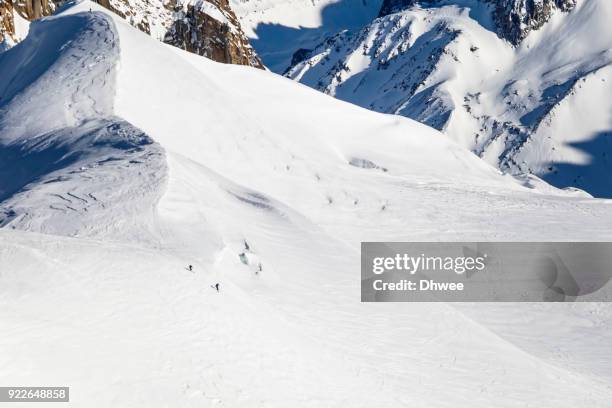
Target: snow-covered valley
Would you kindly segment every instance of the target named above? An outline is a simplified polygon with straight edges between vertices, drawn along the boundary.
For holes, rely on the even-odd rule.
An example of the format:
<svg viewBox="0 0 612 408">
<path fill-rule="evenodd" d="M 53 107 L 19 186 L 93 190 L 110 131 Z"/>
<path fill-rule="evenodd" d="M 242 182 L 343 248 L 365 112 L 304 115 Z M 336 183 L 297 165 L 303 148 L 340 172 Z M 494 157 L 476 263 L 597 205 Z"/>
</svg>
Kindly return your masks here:
<svg viewBox="0 0 612 408">
<path fill-rule="evenodd" d="M 608 407 L 612 400 L 612 308 L 607 304 L 360 304 L 359 249 L 360 241 L 521 240 L 612 240 L 612 201 L 590 198 L 579 191 L 557 189 L 532 176 L 519 180 L 504 174 L 436 130 L 406 118 L 373 112 L 338 100 L 270 72 L 247 67 L 223 65 L 158 42 L 94 3 L 70 4 L 58 14 L 32 23 L 28 38 L 0 56 L 0 325 L 0 384 L 70 385 L 72 406 L 91 407 L 373 407 Z M 210 286 L 220 282 L 220 293 Z"/>
</svg>

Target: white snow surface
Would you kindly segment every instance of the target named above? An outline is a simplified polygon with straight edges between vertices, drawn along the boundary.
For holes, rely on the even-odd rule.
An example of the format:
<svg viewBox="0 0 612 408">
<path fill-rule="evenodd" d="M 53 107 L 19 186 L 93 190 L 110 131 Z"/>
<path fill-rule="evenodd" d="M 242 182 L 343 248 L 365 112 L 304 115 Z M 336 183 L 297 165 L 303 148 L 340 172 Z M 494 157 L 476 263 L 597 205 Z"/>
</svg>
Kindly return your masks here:
<svg viewBox="0 0 612 408">
<path fill-rule="evenodd" d="M 611 240 L 612 202 L 565 193 L 536 180 L 530 188 L 503 174 L 437 131 L 404 118 L 371 112 L 332 98 L 270 72 L 220 64 L 159 43 L 93 3 L 82 2 L 33 24 L 26 40 L 0 56 L 0 272 L 0 372 L 0 384 L 70 385 L 72 407 L 526 407 L 609 407 L 612 400 L 612 309 L 606 304 L 514 305 L 360 304 L 359 241 L 444 240 Z M 219 281 L 220 294 L 210 287 Z"/>
</svg>

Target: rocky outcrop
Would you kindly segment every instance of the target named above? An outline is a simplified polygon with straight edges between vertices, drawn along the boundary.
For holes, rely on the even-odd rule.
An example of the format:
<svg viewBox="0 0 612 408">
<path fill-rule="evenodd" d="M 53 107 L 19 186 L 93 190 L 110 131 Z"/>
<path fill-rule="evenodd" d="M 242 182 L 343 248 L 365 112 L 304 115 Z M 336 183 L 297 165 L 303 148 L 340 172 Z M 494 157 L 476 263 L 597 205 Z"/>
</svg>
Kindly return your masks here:
<svg viewBox="0 0 612 408">
<path fill-rule="evenodd" d="M 18 13 L 23 17 L 29 20 L 34 20 L 50 14 L 56 9 L 56 3 L 52 0 L 4 0 L 5 2 L 12 3 L 14 9 Z"/>
<path fill-rule="evenodd" d="M 165 6 L 174 13 L 173 23 L 165 35 L 164 42 L 194 53 L 205 56 L 214 60 L 233 64 L 246 65 L 263 68 L 263 64 L 249 43 L 234 12 L 230 8 L 228 0 L 172 0 Z"/>
<path fill-rule="evenodd" d="M 50 0 L 0 0 L 0 50 L 3 44 L 13 43 L 20 40 L 16 33 L 15 18 L 16 14 L 27 20 L 34 20 L 50 14 L 55 10 L 55 3 Z"/>
<path fill-rule="evenodd" d="M 515 45 L 519 44 L 531 31 L 537 30 L 543 26 L 550 18 L 556 9 L 563 11 L 571 11 L 576 5 L 576 0 L 488 0 L 493 4 L 494 10 L 494 19 L 496 23 L 499 35 Z"/>
<path fill-rule="evenodd" d="M 417 0 L 384 0 L 379 13 L 379 17 L 381 17 L 401 11 L 408 7 L 413 5 L 419 1 Z"/>
<path fill-rule="evenodd" d="M 263 64 L 250 44 L 227 0 L 97 0 L 99 4 L 119 15 L 136 28 L 160 40 L 190 52 L 205 56 L 218 62 L 251 66 L 263 69 Z M 6 37 L 11 44 L 19 40 L 15 35 L 15 12 L 28 21 L 32 21 L 52 13 L 65 0 L 0 0 L 0 45 Z"/>
<path fill-rule="evenodd" d="M 15 41 L 14 35 L 15 33 L 14 18 L 13 14 L 14 10 L 11 2 L 7 0 L 0 0 L 0 44 L 8 40 Z"/>
</svg>

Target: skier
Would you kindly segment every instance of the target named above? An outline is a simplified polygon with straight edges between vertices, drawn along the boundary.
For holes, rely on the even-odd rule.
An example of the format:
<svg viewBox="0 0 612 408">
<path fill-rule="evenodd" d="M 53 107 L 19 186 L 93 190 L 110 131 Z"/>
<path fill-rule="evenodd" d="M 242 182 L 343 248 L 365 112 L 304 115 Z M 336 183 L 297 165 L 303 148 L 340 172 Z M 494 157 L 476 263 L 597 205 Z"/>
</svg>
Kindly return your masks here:
<svg viewBox="0 0 612 408">
<path fill-rule="evenodd" d="M 220 284 L 218 283 L 217 282 L 214 286 L 217 292 L 219 292 L 220 288 Z"/>
<path fill-rule="evenodd" d="M 193 271 L 193 267 L 190 263 L 190 265 L 188 265 L 188 269 L 189 271 Z"/>
</svg>

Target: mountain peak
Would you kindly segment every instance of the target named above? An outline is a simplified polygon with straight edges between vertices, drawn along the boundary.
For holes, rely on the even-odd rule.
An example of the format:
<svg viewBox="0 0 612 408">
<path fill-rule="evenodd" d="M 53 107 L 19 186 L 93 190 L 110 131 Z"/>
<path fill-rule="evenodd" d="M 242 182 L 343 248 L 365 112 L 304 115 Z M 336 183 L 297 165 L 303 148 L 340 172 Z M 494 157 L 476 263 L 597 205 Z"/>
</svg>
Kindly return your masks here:
<svg viewBox="0 0 612 408">
<path fill-rule="evenodd" d="M 381 17 L 401 11 L 407 8 L 407 7 L 415 5 L 419 0 L 384 0 L 379 13 L 379 17 Z"/>
<path fill-rule="evenodd" d="M 555 10 L 567 11 L 571 11 L 576 5 L 577 0 L 488 0 L 494 7 L 494 16 L 499 34 L 502 38 L 506 39 L 515 45 L 519 44 L 531 31 L 539 30 L 550 18 Z"/>
<path fill-rule="evenodd" d="M 570 11 L 576 6 L 577 0 L 475 0 L 491 5 L 493 15 L 499 36 L 517 46 L 529 33 L 542 27 L 550 18 L 555 10 Z M 418 4 L 426 6 L 452 4 L 454 1 L 444 0 L 384 0 L 379 15 L 381 17 L 401 11 Z M 465 3 L 457 1 L 458 5 Z"/>
</svg>

